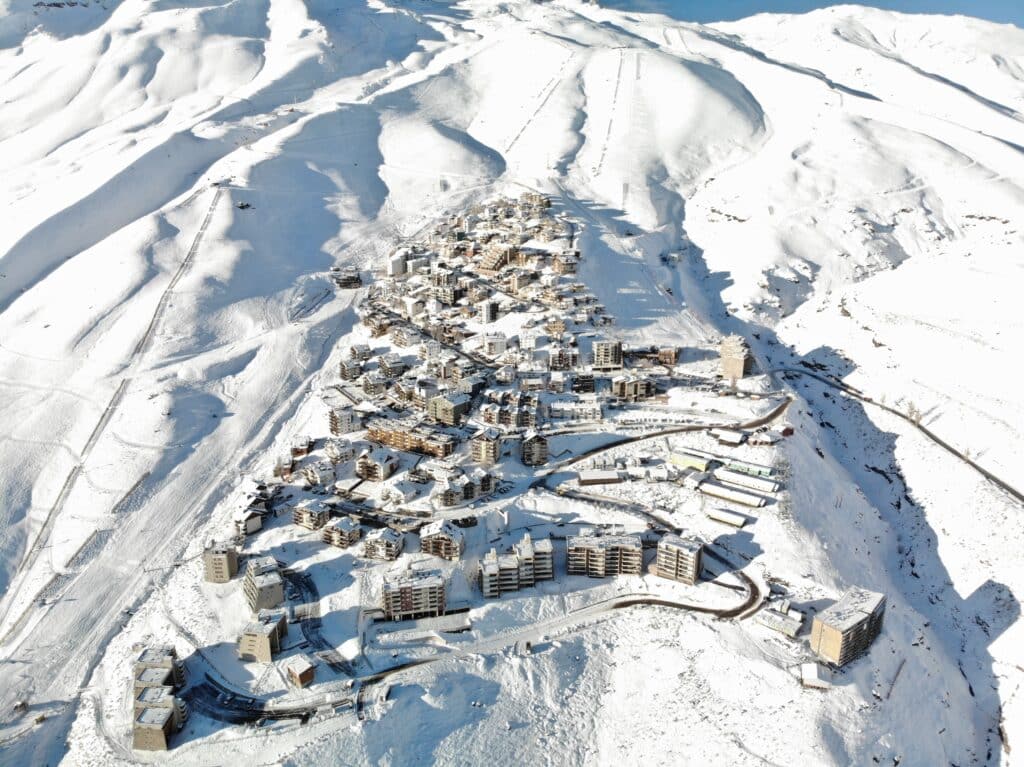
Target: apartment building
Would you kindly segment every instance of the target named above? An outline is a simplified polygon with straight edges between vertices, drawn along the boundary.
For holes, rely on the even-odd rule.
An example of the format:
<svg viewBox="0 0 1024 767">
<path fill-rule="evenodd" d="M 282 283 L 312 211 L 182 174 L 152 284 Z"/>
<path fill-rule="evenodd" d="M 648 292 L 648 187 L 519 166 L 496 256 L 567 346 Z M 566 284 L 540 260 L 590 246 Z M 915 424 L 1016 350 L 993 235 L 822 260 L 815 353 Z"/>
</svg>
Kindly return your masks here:
<svg viewBox="0 0 1024 767">
<path fill-rule="evenodd" d="M 252 612 L 256 613 L 263 609 L 274 608 L 281 604 L 284 600 L 284 584 L 283 579 L 278 570 L 278 564 L 272 556 L 261 556 L 249 560 L 243 582 L 243 593 Z"/>
<path fill-rule="evenodd" d="M 592 348 L 593 354 L 593 370 L 598 371 L 605 371 L 621 369 L 623 365 L 623 360 L 622 345 L 620 341 L 609 341 L 595 341 Z"/>
<path fill-rule="evenodd" d="M 156 646 L 143 649 L 133 666 L 133 710 L 132 747 L 137 750 L 168 750 L 170 736 L 181 728 L 188 715 L 187 706 L 174 696 L 174 691 L 183 686 L 185 681 L 184 667 L 172 646 Z"/>
<path fill-rule="evenodd" d="M 430 400 L 428 407 L 428 415 L 437 421 L 448 426 L 458 426 L 469 411 L 471 403 L 471 397 L 464 393 L 450 393 L 445 395 L 437 396 Z"/>
<path fill-rule="evenodd" d="M 740 335 L 731 335 L 724 338 L 721 342 L 719 351 L 721 374 L 726 380 L 735 381 L 742 378 L 750 372 L 753 359 L 746 341 Z"/>
<path fill-rule="evenodd" d="M 524 535 L 523 539 L 512 546 L 512 551 L 500 556 L 493 547 L 481 560 L 479 573 L 482 593 L 488 598 L 496 598 L 505 593 L 514 592 L 524 588 L 532 587 L 537 581 L 553 579 L 554 575 L 552 541 L 548 539 L 531 540 L 529 535 Z"/>
<path fill-rule="evenodd" d="M 315 501 L 303 501 L 293 509 L 292 519 L 295 525 L 311 530 L 317 530 L 325 526 L 329 520 L 330 516 L 329 510 L 319 502 Z"/>
<path fill-rule="evenodd" d="M 205 548 L 203 553 L 204 575 L 206 581 L 213 583 L 227 583 L 238 571 L 238 553 L 236 548 L 232 545 L 224 543 L 212 543 Z"/>
<path fill-rule="evenodd" d="M 643 377 L 631 375 L 621 375 L 613 378 L 611 382 L 611 390 L 612 396 L 630 401 L 634 401 L 651 396 L 655 393 L 654 383 L 649 379 Z"/>
<path fill-rule="evenodd" d="M 454 453 L 455 441 L 450 435 L 423 426 L 402 421 L 377 418 L 371 420 L 367 425 L 367 439 L 394 449 L 440 457 L 446 457 Z"/>
<path fill-rule="evenodd" d="M 703 542 L 695 538 L 683 538 L 675 534 L 666 534 L 659 542 L 657 549 L 656 574 L 661 577 L 678 581 L 693 585 L 699 580 L 702 567 Z"/>
<path fill-rule="evenodd" d="M 546 464 L 548 459 L 548 439 L 533 431 L 528 431 L 523 437 L 521 444 L 521 452 L 520 456 L 523 464 L 529 466 L 542 466 Z"/>
<path fill-rule="evenodd" d="M 379 528 L 368 533 L 364 540 L 363 551 L 363 557 L 382 560 L 396 560 L 404 548 L 404 535 L 390 528 Z"/>
<path fill-rule="evenodd" d="M 324 543 L 340 548 L 347 548 L 355 544 L 361 537 L 361 526 L 349 518 L 345 517 L 336 521 L 332 524 L 327 525 L 323 528 L 322 539 Z"/>
<path fill-rule="evenodd" d="M 427 571 L 405 570 L 398 574 L 385 577 L 382 590 L 382 607 L 386 619 L 395 621 L 440 616 L 445 614 L 446 606 L 446 586 L 444 576 L 439 571 Z"/>
<path fill-rule="evenodd" d="M 242 660 L 266 663 L 271 663 L 274 655 L 280 651 L 282 639 L 287 635 L 287 613 L 282 610 L 261 610 L 258 614 L 257 620 L 246 625 L 238 639 L 238 654 Z"/>
<path fill-rule="evenodd" d="M 330 434 L 338 436 L 356 431 L 362 428 L 362 423 L 359 415 L 352 406 L 343 406 L 330 409 L 328 418 Z"/>
<path fill-rule="evenodd" d="M 436 556 L 453 561 L 458 560 L 465 549 L 464 533 L 449 520 L 440 520 L 425 525 L 420 531 L 421 551 Z"/>
<path fill-rule="evenodd" d="M 471 457 L 474 462 L 483 465 L 493 465 L 500 460 L 501 440 L 499 432 L 494 429 L 486 428 L 475 433 L 470 441 Z"/>
<path fill-rule="evenodd" d="M 885 595 L 857 587 L 852 587 L 838 601 L 815 616 L 812 626 L 810 645 L 812 650 L 823 659 L 837 666 L 842 666 L 864 653 L 881 631 L 886 603 Z"/>
<path fill-rule="evenodd" d="M 593 578 L 600 578 L 627 574 L 638 575 L 642 572 L 643 556 L 641 541 L 636 536 L 624 535 L 601 535 L 590 529 L 584 528 L 579 535 L 567 538 L 568 562 L 568 571 L 570 575 L 586 575 Z"/>
<path fill-rule="evenodd" d="M 355 473 L 357 477 L 371 481 L 380 482 L 391 476 L 397 469 L 399 464 L 397 458 L 387 451 L 379 449 L 365 450 L 358 456 Z"/>
</svg>

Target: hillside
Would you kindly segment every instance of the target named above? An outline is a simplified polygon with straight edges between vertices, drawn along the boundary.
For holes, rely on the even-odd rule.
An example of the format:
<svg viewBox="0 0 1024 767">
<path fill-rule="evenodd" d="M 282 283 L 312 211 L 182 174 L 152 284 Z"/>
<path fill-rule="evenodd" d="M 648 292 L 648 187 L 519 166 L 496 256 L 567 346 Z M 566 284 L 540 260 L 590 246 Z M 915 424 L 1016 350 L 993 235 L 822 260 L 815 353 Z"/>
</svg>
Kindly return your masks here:
<svg viewBox="0 0 1024 767">
<path fill-rule="evenodd" d="M 146 615 L 166 593 L 186 546 L 205 537 L 240 474 L 265 465 L 269 449 L 300 427 L 339 343 L 355 326 L 354 295 L 334 291 L 326 272 L 334 264 L 379 270 L 394 247 L 446 213 L 499 194 L 539 189 L 582 226 L 580 275 L 607 308 L 625 342 L 707 346 L 728 331 L 748 337 L 762 370 L 795 371 L 774 380 L 797 398 L 788 414 L 797 431 L 782 450 L 793 476 L 784 574 L 838 591 L 857 583 L 889 594 L 886 641 L 837 691 L 812 699 L 789 683 L 771 647 L 736 623 L 675 622 L 663 614 L 625 614 L 605 634 L 586 631 L 529 667 L 482 656 L 397 693 L 388 718 L 370 724 L 243 740 L 250 754 L 313 764 L 342 752 L 358 763 L 505 762 L 500 745 L 521 727 L 524 758 L 633 763 L 702 756 L 712 763 L 794 763 L 1009 764 L 1024 745 L 1021 502 L 962 461 L 964 455 L 1006 484 L 1024 492 L 1017 440 L 1024 429 L 1014 358 L 1024 342 L 1019 293 L 1024 280 L 1024 31 L 971 19 L 907 16 L 852 6 L 706 26 L 575 2 L 246 0 L 138 0 L 83 4 L 0 0 L 0 434 L 0 739 L 0 764 L 57 759 L 73 731 L 70 764 L 104 760 L 88 729 L 113 642 L 126 642 L 127 607 Z M 842 382 L 916 420 L 962 455 L 955 456 L 891 413 L 846 397 L 806 372 Z M 217 763 L 232 742 L 213 732 L 179 758 Z M 699 700 L 673 729 L 642 739 L 666 709 Z M 28 698 L 49 718 L 34 729 L 9 712 Z M 898 658 L 908 662 L 891 700 L 886 694 Z M 420 722 L 399 729 L 398 745 L 385 744 L 393 721 Z"/>
</svg>

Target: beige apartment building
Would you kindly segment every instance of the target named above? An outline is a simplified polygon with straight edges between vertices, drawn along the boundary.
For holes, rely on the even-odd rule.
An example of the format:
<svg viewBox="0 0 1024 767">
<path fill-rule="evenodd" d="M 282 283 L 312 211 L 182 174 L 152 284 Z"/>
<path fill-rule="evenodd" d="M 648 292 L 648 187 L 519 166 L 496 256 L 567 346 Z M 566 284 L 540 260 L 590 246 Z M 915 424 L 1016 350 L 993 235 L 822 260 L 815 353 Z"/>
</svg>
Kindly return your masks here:
<svg viewBox="0 0 1024 767">
<path fill-rule="evenodd" d="M 238 553 L 234 546 L 222 543 L 212 543 L 205 548 L 203 553 L 204 575 L 206 581 L 214 583 L 227 583 L 238 571 Z"/>
<path fill-rule="evenodd" d="M 382 593 L 382 606 L 386 619 L 395 621 L 440 616 L 445 614 L 446 604 L 446 589 L 444 577 L 438 571 L 418 571 L 408 570 L 384 579 Z"/>
<path fill-rule="evenodd" d="M 699 579 L 702 567 L 703 543 L 695 538 L 683 538 L 675 534 L 667 534 L 659 542 L 657 549 L 656 574 L 661 577 L 678 581 L 692 585 L 696 583 Z"/>
<path fill-rule="evenodd" d="M 277 607 L 284 601 L 284 584 L 275 559 L 270 556 L 262 556 L 249 560 L 243 582 L 243 593 L 252 612 L 256 614 L 259 610 Z"/>
<path fill-rule="evenodd" d="M 626 574 L 638 575 L 642 572 L 643 554 L 641 542 L 638 537 L 627 535 L 600 535 L 591 529 L 584 528 L 579 535 L 567 538 L 568 562 L 568 574 L 573 575 L 585 575 L 594 579 Z"/>
<path fill-rule="evenodd" d="M 864 653 L 881 631 L 886 603 L 885 595 L 857 587 L 852 587 L 838 601 L 815 616 L 812 626 L 810 645 L 812 650 L 823 659 L 837 666 L 842 666 Z"/>
<path fill-rule="evenodd" d="M 272 662 L 273 655 L 280 651 L 281 641 L 287 634 L 287 613 L 282 610 L 261 610 L 256 621 L 250 622 L 243 630 L 238 639 L 238 649 L 239 657 L 243 660 L 267 663 Z"/>
</svg>

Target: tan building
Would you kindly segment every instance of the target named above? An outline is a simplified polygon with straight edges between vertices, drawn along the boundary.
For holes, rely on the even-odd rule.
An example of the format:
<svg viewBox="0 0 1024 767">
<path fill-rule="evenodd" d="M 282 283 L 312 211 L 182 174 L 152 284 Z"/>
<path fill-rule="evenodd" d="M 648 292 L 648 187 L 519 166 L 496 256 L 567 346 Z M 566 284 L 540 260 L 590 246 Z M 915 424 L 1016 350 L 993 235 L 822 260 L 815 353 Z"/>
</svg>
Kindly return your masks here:
<svg viewBox="0 0 1024 767">
<path fill-rule="evenodd" d="M 227 583 L 238 571 L 238 553 L 234 546 L 222 543 L 211 543 L 203 551 L 204 574 L 206 582 L 219 583 Z"/>
<path fill-rule="evenodd" d="M 865 652 L 881 630 L 886 603 L 885 595 L 854 586 L 844 594 L 841 599 L 815 616 L 812 626 L 810 648 L 823 659 L 837 666 L 844 665 Z"/>
<path fill-rule="evenodd" d="M 703 543 L 695 538 L 683 538 L 675 534 L 667 534 L 659 542 L 657 550 L 656 574 L 661 577 L 678 581 L 693 585 L 699 580 L 702 566 Z"/>
<path fill-rule="evenodd" d="M 294 508 L 292 518 L 295 525 L 311 530 L 317 530 L 325 526 L 329 520 L 330 516 L 329 510 L 318 503 L 304 502 Z"/>
<path fill-rule="evenodd" d="M 568 559 L 568 574 L 573 575 L 586 575 L 593 578 L 601 578 L 626 574 L 638 575 L 642 572 L 643 558 L 643 549 L 638 537 L 626 535 L 599 535 L 588 529 L 584 529 L 579 536 L 572 536 L 567 539 Z"/>
<path fill-rule="evenodd" d="M 720 367 L 722 377 L 732 381 L 739 380 L 750 372 L 752 365 L 752 357 L 746 341 L 740 335 L 729 335 L 722 340 L 720 346 Z"/>
<path fill-rule="evenodd" d="M 541 466 L 547 463 L 548 457 L 548 442 L 546 438 L 533 431 L 528 431 L 523 437 L 521 445 L 521 460 L 524 465 L 531 466 Z"/>
<path fill-rule="evenodd" d="M 398 421 L 380 418 L 374 418 L 368 423 L 366 437 L 371 441 L 399 450 L 419 453 L 439 457 L 446 457 L 454 453 L 455 441 L 450 435 L 418 425 L 413 425 Z"/>
<path fill-rule="evenodd" d="M 404 620 L 428 617 L 437 617 L 445 614 L 446 604 L 446 590 L 444 577 L 438 571 L 418 571 L 408 570 L 396 575 L 385 578 L 382 591 L 382 605 L 386 620 Z"/>
<path fill-rule="evenodd" d="M 243 592 L 250 609 L 255 613 L 263 609 L 278 607 L 284 600 L 284 584 L 275 559 L 269 555 L 251 559 L 247 564 L 245 576 L 243 583 Z"/>
<path fill-rule="evenodd" d="M 285 666 L 289 681 L 292 685 L 298 688 L 306 687 L 314 681 L 315 675 L 315 661 L 308 655 L 303 652 L 286 661 Z"/>
<path fill-rule="evenodd" d="M 287 635 L 287 614 L 282 610 L 277 611 L 261 610 L 257 620 L 246 625 L 238 639 L 238 649 L 239 657 L 243 660 L 270 663 L 274 654 L 280 651 L 282 638 Z"/>
<path fill-rule="evenodd" d="M 147 707 L 135 715 L 133 723 L 132 736 L 132 749 L 151 751 L 168 749 L 168 741 L 175 728 L 172 711 L 166 708 L 154 707 Z"/>
<path fill-rule="evenodd" d="M 344 407 L 332 408 L 329 412 L 329 430 L 332 435 L 338 436 L 359 430 L 362 426 L 361 419 L 352 406 L 342 406 Z"/>
<path fill-rule="evenodd" d="M 469 411 L 471 402 L 471 398 L 466 393 L 455 393 L 435 397 L 430 400 L 428 407 L 428 415 L 437 421 L 448 426 L 458 426 Z"/>
<path fill-rule="evenodd" d="M 478 464 L 491 465 L 497 463 L 500 457 L 501 443 L 501 436 L 495 429 L 482 429 L 472 436 L 470 444 L 472 460 Z"/>
<path fill-rule="evenodd" d="M 361 529 L 359 525 L 351 519 L 346 517 L 338 520 L 332 524 L 323 527 L 322 541 L 333 546 L 341 548 L 347 548 L 355 544 L 359 539 L 361 535 Z"/>
<path fill-rule="evenodd" d="M 182 726 L 188 715 L 188 707 L 174 696 L 174 691 L 185 684 L 184 667 L 172 646 L 145 647 L 134 663 L 132 743 L 135 750 L 164 750 L 168 748 L 170 736 Z"/>
<path fill-rule="evenodd" d="M 384 560 L 396 560 L 404 548 L 404 535 L 390 528 L 379 528 L 371 532 L 366 536 L 363 548 L 363 557 Z"/>
<path fill-rule="evenodd" d="M 597 371 L 603 371 L 621 369 L 623 365 L 623 360 L 622 345 L 620 341 L 595 341 L 593 344 L 593 369 Z"/>
<path fill-rule="evenodd" d="M 656 392 L 652 380 L 643 377 L 628 375 L 621 375 L 613 378 L 611 382 L 611 392 L 614 397 L 634 401 L 651 396 Z"/>
<path fill-rule="evenodd" d="M 465 547 L 464 533 L 449 520 L 441 520 L 425 525 L 420 531 L 421 551 L 452 561 L 459 559 Z"/>
</svg>

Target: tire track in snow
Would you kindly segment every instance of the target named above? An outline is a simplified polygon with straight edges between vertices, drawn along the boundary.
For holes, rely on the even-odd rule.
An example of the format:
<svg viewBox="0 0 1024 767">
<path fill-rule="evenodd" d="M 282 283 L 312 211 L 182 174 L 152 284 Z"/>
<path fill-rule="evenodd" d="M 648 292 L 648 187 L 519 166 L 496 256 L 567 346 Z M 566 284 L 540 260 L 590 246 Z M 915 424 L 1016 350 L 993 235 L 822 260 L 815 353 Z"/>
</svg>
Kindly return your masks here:
<svg viewBox="0 0 1024 767">
<path fill-rule="evenodd" d="M 569 64 L 575 57 L 575 51 L 572 51 L 557 71 L 541 90 L 537 97 L 541 99 L 540 102 L 515 135 L 505 149 L 505 154 L 509 153 L 524 133 L 544 108 L 562 81 L 564 72 Z"/>
<path fill-rule="evenodd" d="M 616 76 L 615 88 L 613 92 L 607 127 L 601 153 L 596 167 L 594 173 L 598 176 L 601 172 L 609 144 L 614 123 L 615 110 L 617 105 L 621 83 L 621 79 L 624 59 L 624 53 L 621 49 L 619 52 L 619 61 Z"/>
</svg>

